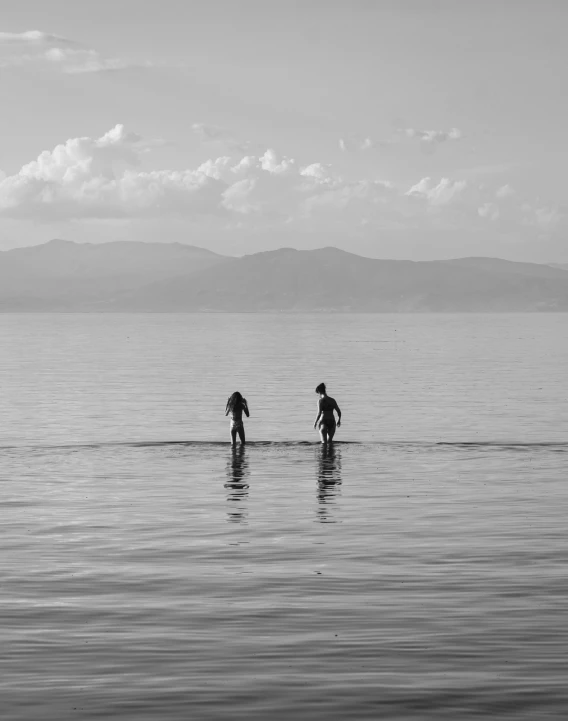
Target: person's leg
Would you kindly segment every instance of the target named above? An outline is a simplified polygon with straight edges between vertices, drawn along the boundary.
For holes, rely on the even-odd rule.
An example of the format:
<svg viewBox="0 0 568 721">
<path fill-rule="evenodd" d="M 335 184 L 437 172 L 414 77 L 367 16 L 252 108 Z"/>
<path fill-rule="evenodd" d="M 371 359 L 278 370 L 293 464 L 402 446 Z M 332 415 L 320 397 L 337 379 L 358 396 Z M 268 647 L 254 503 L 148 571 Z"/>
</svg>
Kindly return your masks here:
<svg viewBox="0 0 568 721">
<path fill-rule="evenodd" d="M 245 444 L 245 434 L 244 425 L 240 425 L 238 429 L 239 439 L 240 437 L 241 444 Z"/>
<path fill-rule="evenodd" d="M 328 437 L 328 430 L 326 425 L 324 424 L 320 424 L 319 428 L 319 432 L 322 445 L 323 444 L 327 443 Z"/>
<path fill-rule="evenodd" d="M 236 444 L 237 429 L 231 427 L 231 443 L 234 447 Z"/>
<path fill-rule="evenodd" d="M 330 443 L 332 441 L 336 431 L 336 424 L 334 423 L 330 425 L 328 429 L 328 439 Z"/>
</svg>

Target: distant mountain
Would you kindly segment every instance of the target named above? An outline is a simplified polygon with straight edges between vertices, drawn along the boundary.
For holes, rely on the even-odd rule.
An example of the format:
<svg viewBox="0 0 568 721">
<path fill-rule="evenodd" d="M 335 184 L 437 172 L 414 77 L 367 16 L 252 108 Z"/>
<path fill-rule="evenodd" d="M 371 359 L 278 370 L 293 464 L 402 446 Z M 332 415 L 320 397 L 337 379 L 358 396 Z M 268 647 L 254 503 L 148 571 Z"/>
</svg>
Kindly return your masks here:
<svg viewBox="0 0 568 721">
<path fill-rule="evenodd" d="M 565 278 L 568 264 L 564 267 L 560 264 L 557 265 L 553 264 L 550 265 L 508 261 L 503 259 L 484 257 L 468 257 L 466 258 L 442 261 L 444 263 L 457 266 L 471 268 L 476 268 L 484 271 L 547 278 Z"/>
<path fill-rule="evenodd" d="M 568 263 L 550 263 L 549 266 L 556 268 L 562 269 L 564 270 L 568 270 Z"/>
<path fill-rule="evenodd" d="M 189 278 L 181 277 L 153 284 L 118 297 L 110 306 L 113 310 L 154 311 L 299 311 L 389 312 L 532 311 L 568 310 L 568 272 L 541 265 L 508 262 L 497 259 L 469 259 L 423 262 L 368 259 L 332 247 L 311 251 L 285 249 L 246 256 L 205 270 Z"/>
<path fill-rule="evenodd" d="M 69 310 L 92 309 L 97 302 L 106 303 L 116 295 L 157 281 L 180 275 L 188 276 L 229 259 L 204 249 L 177 243 L 118 242 L 95 244 L 82 244 L 61 240 L 53 240 L 45 244 L 0 252 L 0 310 Z"/>
<path fill-rule="evenodd" d="M 568 271 L 558 267 L 488 258 L 475 258 L 422 262 L 369 259 L 334 248 L 304 251 L 288 248 L 236 258 L 227 258 L 196 247 L 175 244 L 123 242 L 91 245 L 52 240 L 44 245 L 0 253 L 0 311 L 200 312 L 279 312 L 463 312 L 568 311 Z"/>
</svg>

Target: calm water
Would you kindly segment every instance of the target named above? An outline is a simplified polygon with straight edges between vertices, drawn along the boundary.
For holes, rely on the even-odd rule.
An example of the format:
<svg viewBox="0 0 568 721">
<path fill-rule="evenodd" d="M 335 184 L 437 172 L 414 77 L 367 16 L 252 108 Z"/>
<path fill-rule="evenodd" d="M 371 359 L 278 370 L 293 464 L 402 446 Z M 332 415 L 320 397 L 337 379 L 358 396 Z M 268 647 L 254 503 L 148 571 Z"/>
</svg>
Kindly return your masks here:
<svg viewBox="0 0 568 721">
<path fill-rule="evenodd" d="M 4 720 L 125 719 L 299 719 L 565 719 L 568 714 L 568 602 L 566 513 L 568 508 L 568 315 L 442 316 L 0 315 L 1 642 L 0 689 Z M 314 442 L 315 384 L 324 379 L 342 407 L 344 423 L 328 452 Z M 245 424 L 250 446 L 234 451 L 227 446 L 226 397 L 237 388 L 247 396 L 253 417 Z"/>
</svg>

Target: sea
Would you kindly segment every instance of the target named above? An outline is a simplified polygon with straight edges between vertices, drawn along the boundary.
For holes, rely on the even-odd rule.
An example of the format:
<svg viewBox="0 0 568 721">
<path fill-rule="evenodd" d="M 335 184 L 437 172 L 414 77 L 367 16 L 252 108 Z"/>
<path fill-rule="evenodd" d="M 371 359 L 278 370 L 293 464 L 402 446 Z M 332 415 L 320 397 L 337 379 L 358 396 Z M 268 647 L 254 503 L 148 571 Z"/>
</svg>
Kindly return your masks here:
<svg viewBox="0 0 568 721">
<path fill-rule="evenodd" d="M 455 315 L 245 314 L 4 314 L 0 316 L 0 698 L 2 721 L 126 720 L 289 721 L 514 719 L 536 721 L 568 718 L 568 314 Z M 342 424 L 331 447 L 322 446 L 314 429 L 317 384 L 323 381 L 342 409 Z M 225 402 L 236 389 L 247 398 L 252 417 L 245 420 L 247 446 L 231 448 Z"/>
</svg>

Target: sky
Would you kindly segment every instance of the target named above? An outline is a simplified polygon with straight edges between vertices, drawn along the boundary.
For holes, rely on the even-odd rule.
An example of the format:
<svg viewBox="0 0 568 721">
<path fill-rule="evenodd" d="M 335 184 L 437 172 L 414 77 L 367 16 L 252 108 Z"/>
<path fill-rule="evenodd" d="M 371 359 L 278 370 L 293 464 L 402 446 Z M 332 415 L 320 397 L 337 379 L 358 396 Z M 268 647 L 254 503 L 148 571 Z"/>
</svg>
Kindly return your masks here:
<svg viewBox="0 0 568 721">
<path fill-rule="evenodd" d="M 370 257 L 422 260 L 478 255 L 539 262 L 568 262 L 568 201 L 565 175 L 568 158 L 568 44 L 565 39 L 568 3 L 552 0 L 162 0 L 2 0 L 0 32 L 0 250 L 42 243 L 56 237 L 81 242 L 132 240 L 187 243 L 234 256 L 282 247 L 314 248 L 332 245 Z"/>
</svg>

